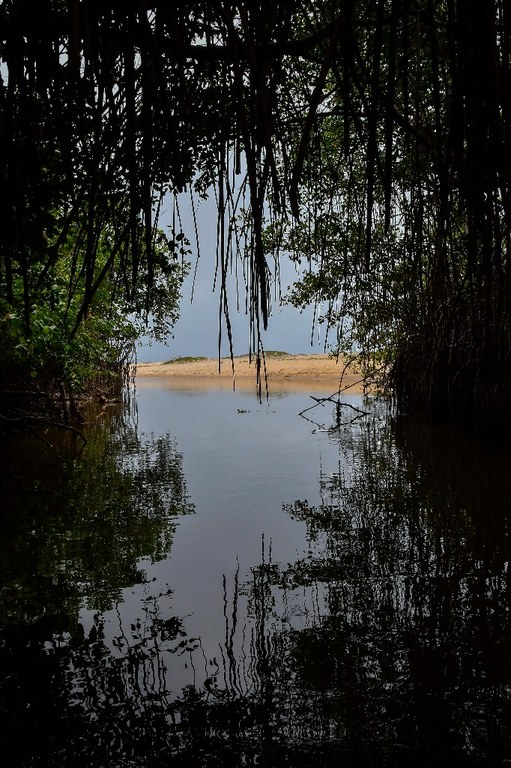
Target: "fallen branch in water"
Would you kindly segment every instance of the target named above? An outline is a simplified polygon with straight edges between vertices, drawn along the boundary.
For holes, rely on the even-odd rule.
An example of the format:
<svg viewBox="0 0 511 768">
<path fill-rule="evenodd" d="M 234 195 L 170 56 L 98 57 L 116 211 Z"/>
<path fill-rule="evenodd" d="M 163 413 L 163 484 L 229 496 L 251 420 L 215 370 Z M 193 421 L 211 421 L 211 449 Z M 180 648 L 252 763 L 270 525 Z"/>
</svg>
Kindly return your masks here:
<svg viewBox="0 0 511 768">
<path fill-rule="evenodd" d="M 312 419 L 310 419 L 304 414 L 316 408 L 319 405 L 324 406 L 328 401 L 336 406 L 336 412 L 335 427 L 328 427 L 328 431 L 339 429 L 343 425 L 351 424 L 355 421 L 364 416 L 368 416 L 369 412 L 356 407 L 350 403 L 341 402 L 340 397 L 340 391 L 328 396 L 319 398 L 309 394 L 310 398 L 315 401 L 314 404 L 302 410 L 298 415 L 311 423 L 316 425 L 319 429 L 325 429 L 325 427 Z M 341 412 L 343 407 L 352 409 L 357 415 L 353 418 L 347 421 L 341 423 Z"/>
<path fill-rule="evenodd" d="M 302 410 L 298 415 L 301 416 L 305 413 L 313 409 L 319 405 L 323 405 L 327 402 L 331 402 L 339 409 L 343 407 L 348 407 L 355 411 L 361 415 L 369 415 L 369 412 L 363 410 L 356 407 L 350 403 L 345 403 L 340 401 L 338 397 L 334 398 L 337 393 L 333 393 L 332 395 L 320 398 L 309 395 L 310 398 L 316 402 L 312 405 Z"/>
</svg>

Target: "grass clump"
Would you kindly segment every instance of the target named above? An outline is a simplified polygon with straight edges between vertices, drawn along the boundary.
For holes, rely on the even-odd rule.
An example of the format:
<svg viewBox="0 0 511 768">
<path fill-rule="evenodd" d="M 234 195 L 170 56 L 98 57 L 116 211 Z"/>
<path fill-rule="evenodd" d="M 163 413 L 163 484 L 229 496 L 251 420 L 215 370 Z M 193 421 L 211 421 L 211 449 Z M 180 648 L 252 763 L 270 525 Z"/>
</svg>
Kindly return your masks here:
<svg viewBox="0 0 511 768">
<path fill-rule="evenodd" d="M 273 358 L 275 359 L 280 358 L 293 357 L 293 355 L 284 351 L 272 350 L 268 351 L 264 350 L 264 358 Z M 236 355 L 232 355 L 234 360 L 241 360 L 250 357 L 250 353 L 245 353 L 240 354 Z M 257 356 L 257 352 L 253 351 L 251 356 L 254 360 Z M 231 359 L 230 355 L 223 358 L 225 360 L 229 360 Z"/>
<path fill-rule="evenodd" d="M 202 356 L 192 357 L 194 356 L 184 356 L 182 357 L 176 357 L 164 362 L 167 365 L 174 364 L 191 363 L 203 361 L 209 358 Z"/>
<path fill-rule="evenodd" d="M 267 350 L 269 351 L 265 351 L 265 354 L 266 358 L 283 358 L 289 357 L 293 356 L 289 353 L 284 351 L 274 350 Z"/>
</svg>

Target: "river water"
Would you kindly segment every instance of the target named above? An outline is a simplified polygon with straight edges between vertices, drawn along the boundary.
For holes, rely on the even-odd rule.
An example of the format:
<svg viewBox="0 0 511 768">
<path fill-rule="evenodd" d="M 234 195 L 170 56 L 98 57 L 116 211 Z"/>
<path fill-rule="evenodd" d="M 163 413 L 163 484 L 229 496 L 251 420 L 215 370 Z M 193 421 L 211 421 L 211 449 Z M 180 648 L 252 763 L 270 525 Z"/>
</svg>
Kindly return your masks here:
<svg viewBox="0 0 511 768">
<path fill-rule="evenodd" d="M 341 409 L 311 400 L 330 394 L 314 385 L 275 384 L 268 401 L 260 402 L 252 390 L 205 386 L 197 382 L 141 379 L 128 404 L 92 418 L 85 447 L 73 433 L 32 435 L 2 443 L 0 565 L 0 764 L 10 768 L 30 766 L 359 766 L 504 765 L 511 762 L 511 698 L 510 451 L 455 430 L 392 417 L 383 403 L 345 395 Z"/>
</svg>

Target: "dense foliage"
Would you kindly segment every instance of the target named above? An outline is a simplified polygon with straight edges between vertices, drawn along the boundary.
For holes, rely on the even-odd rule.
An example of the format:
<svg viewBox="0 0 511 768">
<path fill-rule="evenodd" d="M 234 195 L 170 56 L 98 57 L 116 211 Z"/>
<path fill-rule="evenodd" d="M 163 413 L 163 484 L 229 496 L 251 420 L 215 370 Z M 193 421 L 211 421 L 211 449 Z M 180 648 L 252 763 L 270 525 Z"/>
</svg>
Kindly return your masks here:
<svg viewBox="0 0 511 768">
<path fill-rule="evenodd" d="M 84 307 L 84 300 L 87 266 L 83 235 L 78 225 L 69 225 L 65 240 L 55 235 L 61 216 L 48 217 L 52 225 L 46 233 L 43 251 L 31 258 L 29 280 L 37 285 L 37 290 L 26 298 L 22 276 L 14 272 L 10 298 L 0 297 L 0 338 L 2 351 L 0 373 L 0 382 L 4 421 L 8 424 L 35 414 L 63 418 L 78 417 L 77 403 L 91 397 L 110 398 L 118 395 L 135 357 L 135 342 L 144 333 L 157 340 L 167 339 L 178 316 L 180 286 L 188 267 L 184 259 L 187 249 L 182 234 L 172 241 L 159 231 L 156 238 L 154 275 L 149 286 L 145 264 L 135 293 L 128 293 L 122 281 L 120 258 L 115 252 L 111 227 L 106 223 L 98 237 L 95 265 L 96 283 L 88 307 Z"/>
<path fill-rule="evenodd" d="M 290 249 L 318 272 L 293 298 L 298 303 L 314 297 L 334 303 L 329 322 L 340 322 L 342 345 L 374 354 L 388 377 L 401 407 L 492 424 L 511 416 L 510 232 L 511 24 L 509 5 L 501 0 L 384 0 L 221 2 L 143 0 L 117 2 L 43 0 L 29 10 L 26 2 L 0 2 L 0 114 L 0 294 L 10 303 L 21 280 L 25 326 L 41 287 L 31 267 L 42 258 L 45 277 L 52 268 L 52 252 L 41 249 L 51 210 L 61 210 L 57 240 L 63 242 L 83 211 L 84 283 L 77 317 L 85 317 L 101 281 L 96 257 L 101 233 L 108 222 L 119 261 L 119 277 L 131 302 L 142 282 L 152 286 L 157 259 L 153 242 L 161 195 L 193 188 L 198 195 L 215 186 L 218 205 L 217 262 L 226 313 L 225 276 L 234 257 L 243 259 L 248 309 L 255 336 L 270 314 L 270 258 Z M 265 225 L 274 237 L 265 239 Z"/>
<path fill-rule="evenodd" d="M 338 350 L 356 357 L 365 373 L 377 373 L 395 394 L 400 408 L 461 419 L 493 427 L 511 415 L 510 387 L 509 190 L 509 11 L 504 3 L 425 2 L 413 4 L 376 2 L 372 16 L 366 3 L 347 4 L 354 11 L 343 30 L 350 26 L 351 55 L 340 51 L 327 73 L 310 122 L 291 137 L 302 176 L 293 168 L 300 220 L 285 219 L 270 230 L 274 243 L 278 237 L 297 260 L 311 265 L 306 277 L 292 291 L 288 300 L 300 307 L 315 300 L 321 320 L 338 335 L 332 337 Z"/>
</svg>

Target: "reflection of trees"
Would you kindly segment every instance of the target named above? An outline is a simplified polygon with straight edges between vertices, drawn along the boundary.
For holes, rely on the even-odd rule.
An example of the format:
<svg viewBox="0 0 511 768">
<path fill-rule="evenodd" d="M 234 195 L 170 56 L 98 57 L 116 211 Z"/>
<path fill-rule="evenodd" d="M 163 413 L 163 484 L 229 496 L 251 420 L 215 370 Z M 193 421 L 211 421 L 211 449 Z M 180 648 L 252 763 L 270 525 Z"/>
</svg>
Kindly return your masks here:
<svg viewBox="0 0 511 768">
<path fill-rule="evenodd" d="M 504 739 L 511 735 L 505 718 L 510 706 L 511 668 L 509 664 L 510 605 L 508 517 L 511 477 L 502 474 L 497 451 L 493 455 L 459 433 L 410 424 L 370 421 L 338 438 L 351 459 L 334 476 L 322 479 L 322 504 L 317 508 L 300 501 L 289 507 L 289 513 L 307 523 L 312 545 L 309 556 L 280 571 L 273 583 L 281 589 L 323 588 L 326 611 L 313 627 L 292 633 L 292 654 L 296 663 L 297 687 L 323 692 L 322 715 L 317 721 L 327 725 L 330 734 L 349 743 L 420 750 L 425 754 L 446 750 L 482 757 L 487 750 L 503 755 Z"/>
<path fill-rule="evenodd" d="M 119 620 L 119 631 L 111 644 L 105 637 L 105 618 L 97 613 L 87 638 L 80 624 L 70 624 L 62 631 L 52 630 L 40 633 L 36 625 L 8 629 L 1 658 L 5 663 L 6 681 L 2 703 L 2 754 L 12 761 L 9 765 L 128 766 L 135 765 L 130 760 L 154 758 L 168 738 L 167 690 L 165 654 L 185 651 L 188 646 L 179 620 L 173 617 L 164 620 L 156 606 L 156 598 L 147 596 L 142 617 L 125 626 Z"/>
<path fill-rule="evenodd" d="M 335 474 L 321 479 L 322 502 L 318 507 L 299 500 L 287 510 L 308 525 L 310 546 L 307 555 L 285 567 L 265 558 L 248 583 L 233 586 L 231 602 L 226 601 L 222 668 L 212 685 L 189 693 L 173 704 L 182 717 L 183 749 L 202 744 L 202 755 L 229 745 L 247 758 L 269 765 L 284 759 L 295 765 L 334 764 L 339 758 L 388 765 L 410 764 L 427 765 L 444 757 L 453 765 L 492 765 L 508 756 L 511 704 L 509 542 L 509 505 L 511 478 L 502 472 L 507 457 L 453 430 L 374 419 L 338 433 L 339 444 L 346 457 Z"/>
<path fill-rule="evenodd" d="M 188 502 L 180 454 L 170 436 L 140 438 L 126 409 L 111 412 L 109 428 L 91 429 L 86 447 L 79 453 L 67 434 L 62 442 L 52 437 L 59 450 L 58 460 L 41 441 L 22 440 L 3 445 L 3 525 L 0 551 L 1 567 L 0 616 L 0 748 L 9 765 L 61 764 L 60 753 L 64 748 L 63 761 L 81 753 L 102 723 L 105 741 L 114 737 L 106 734 L 112 721 L 111 704 L 125 718 L 132 709 L 136 720 L 136 674 L 125 674 L 139 663 L 146 670 L 143 685 L 155 702 L 160 696 L 158 654 L 148 655 L 148 638 L 135 638 L 142 626 L 134 628 L 127 652 L 128 664 L 119 662 L 102 640 L 101 613 L 87 638 L 77 620 L 85 595 L 89 607 L 104 611 L 117 603 L 121 589 L 146 579 L 138 564 L 141 558 L 162 559 L 170 550 L 177 517 L 193 510 Z M 160 643 L 163 637 L 180 635 L 179 621 L 148 620 L 155 612 L 147 609 L 146 621 Z M 122 636 L 117 639 L 119 655 L 125 655 Z M 156 675 L 151 688 L 148 675 Z M 24 477 L 24 486 L 19 485 L 18 476 Z M 45 763 L 46 755 L 56 762 Z M 120 678 L 115 671 L 122 668 Z"/>
<path fill-rule="evenodd" d="M 79 454 L 67 435 L 60 445 L 59 459 L 40 442 L 27 440 L 11 442 L 2 494 L 4 536 L 0 552 L 3 588 L 1 602 L 5 600 L 4 615 L 12 612 L 14 621 L 32 603 L 34 617 L 38 615 L 37 604 L 46 606 L 46 613 L 76 612 L 81 599 L 86 595 L 91 608 L 104 609 L 113 604 L 120 589 L 144 579 L 136 563 L 143 557 L 149 557 L 154 561 L 160 559 L 170 550 L 176 518 L 191 511 L 192 507 L 187 501 L 180 454 L 170 436 L 140 438 L 130 420 L 129 411 L 112 412 L 110 428 L 91 429 L 86 447 Z M 17 480 L 18 476 L 23 476 L 23 486 Z"/>
<path fill-rule="evenodd" d="M 109 622 L 99 613 L 87 635 L 75 622 L 45 627 L 40 623 L 24 626 L 22 643 L 9 636 L 1 656 L 12 671 L 10 712 L 14 712 L 3 752 L 22 740 L 22 729 L 34 729 L 40 740 L 40 751 L 63 765 L 127 766 L 354 765 L 429 765 L 447 755 L 451 765 L 494 765 L 508 756 L 511 698 L 508 502 L 511 479 L 502 474 L 498 450 L 492 452 L 451 431 L 370 419 L 337 433 L 342 459 L 335 474 L 321 478 L 321 503 L 315 507 L 300 499 L 287 510 L 308 525 L 309 550 L 289 565 L 274 563 L 266 541 L 260 563 L 246 580 L 239 572 L 224 580 L 224 634 L 215 648 L 204 648 L 201 639 L 187 636 L 186 622 L 163 608 L 170 593 L 151 595 L 147 584 L 140 617 L 124 620 L 119 612 Z M 149 464 L 160 468 L 157 450 Z M 32 713 L 24 704 L 34 701 Z"/>
</svg>

